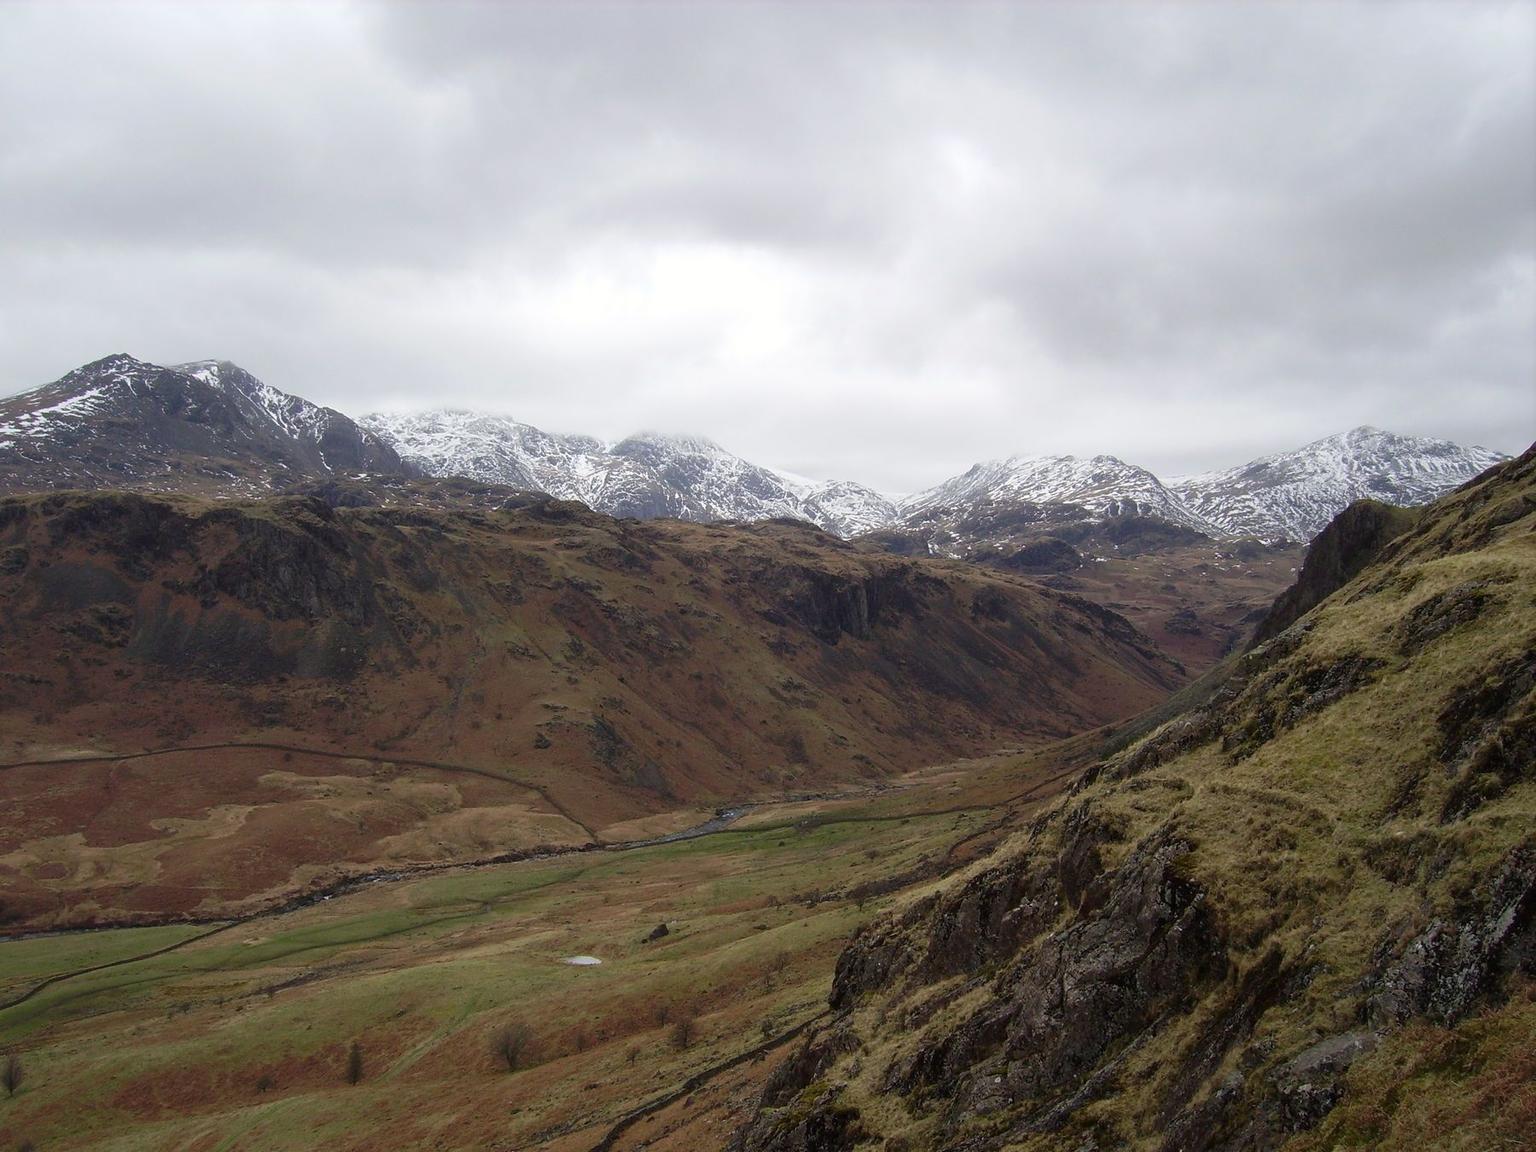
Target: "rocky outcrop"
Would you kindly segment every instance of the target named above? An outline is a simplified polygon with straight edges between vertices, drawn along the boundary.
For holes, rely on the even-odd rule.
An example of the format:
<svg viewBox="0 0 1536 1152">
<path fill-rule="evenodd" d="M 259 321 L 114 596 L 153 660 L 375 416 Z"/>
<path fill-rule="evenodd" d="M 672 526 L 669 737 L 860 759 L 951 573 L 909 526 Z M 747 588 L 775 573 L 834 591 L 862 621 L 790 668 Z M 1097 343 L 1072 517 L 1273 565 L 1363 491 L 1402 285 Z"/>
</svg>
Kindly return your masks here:
<svg viewBox="0 0 1536 1152">
<path fill-rule="evenodd" d="M 1536 846 L 1535 842 L 1520 847 L 1506 858 L 1488 884 L 1481 898 L 1454 918 L 1437 918 L 1403 944 L 1390 936 L 1378 947 L 1370 992 L 1363 1012 L 1366 1022 L 1378 1028 L 1401 1023 L 1414 1016 L 1424 1016 L 1444 1024 L 1459 1021 L 1510 972 L 1536 973 Z"/>
<path fill-rule="evenodd" d="M 858 1111 L 839 1104 L 840 1086 L 826 1082 L 825 1075 L 840 1057 L 859 1048 L 859 1042 L 845 1026 L 837 1025 L 815 1032 L 786 1058 L 768 1079 L 760 1098 L 760 1106 L 751 1123 L 736 1136 L 730 1146 L 731 1152 L 835 1152 L 853 1148 L 865 1134 Z"/>
<path fill-rule="evenodd" d="M 918 612 L 924 597 L 924 580 L 912 567 L 901 566 L 874 573 L 845 574 L 801 566 L 781 570 L 771 579 L 785 590 L 785 615 L 806 627 L 819 639 L 828 644 L 836 644 L 844 635 L 857 639 L 868 639 L 884 618 Z"/>
<path fill-rule="evenodd" d="M 189 586 L 209 606 L 225 595 L 274 619 L 340 619 L 356 627 L 368 627 L 377 613 L 366 568 L 354 554 L 348 536 L 334 524 L 332 508 L 320 501 L 307 499 L 278 502 L 272 518 L 215 514 L 206 521 L 208 530 L 228 523 L 239 540 L 213 567 L 203 569 Z"/>
<path fill-rule="evenodd" d="M 1372 500 L 1360 500 L 1343 509 L 1313 540 L 1305 562 L 1295 584 L 1277 599 L 1271 610 L 1255 631 L 1250 648 L 1256 647 L 1279 634 L 1366 568 L 1383 550 L 1388 543 L 1412 526 L 1419 517 L 1419 512 L 1395 507 Z"/>
<path fill-rule="evenodd" d="M 1166 632 L 1177 635 L 1196 636 L 1203 634 L 1204 628 L 1197 614 L 1192 609 L 1182 609 L 1172 614 L 1165 622 L 1163 626 Z"/>
<path fill-rule="evenodd" d="M 1161 835 L 1139 846 L 1103 883 L 1103 906 L 1080 911 L 1064 929 L 1045 935 L 995 982 L 996 1001 L 935 1042 L 924 1044 L 887 1073 L 886 1083 L 907 1096 L 920 1091 L 950 1100 L 944 1127 L 957 1132 L 979 1115 L 1003 1109 L 1018 1115 L 1012 1125 L 1023 1128 L 1043 1121 L 1061 1090 L 1086 1083 L 1103 1061 L 1225 974 L 1224 954 L 1206 910 L 1204 893 L 1179 875 L 1178 862 L 1189 847 L 1172 835 Z"/>
<path fill-rule="evenodd" d="M 1181 875 L 1179 863 L 1190 847 L 1169 830 L 1139 844 L 1108 874 L 1100 872 L 1098 847 L 1117 837 L 1088 807 L 1080 806 L 1062 820 L 1061 849 L 1054 862 L 1025 857 L 982 873 L 937 901 L 918 905 L 900 922 L 862 934 L 840 957 L 831 1000 L 835 1008 L 850 1009 L 875 992 L 989 974 L 994 995 L 982 1009 L 924 1040 L 882 1072 L 885 1091 L 941 1109 L 944 1147 L 993 1113 L 1007 1115 L 1009 1131 L 1052 1131 L 1073 1109 L 1062 1110 L 1060 1092 L 1109 1082 L 1117 1055 L 1225 973 L 1224 950 L 1207 912 L 1205 894 Z M 828 1066 L 856 1043 L 840 1032 L 837 1039 L 812 1038 L 764 1093 L 760 1114 L 737 1147 L 762 1152 L 844 1145 L 798 1143 L 823 1099 Z M 907 1016 L 906 1024 L 941 1010 L 948 997 Z M 859 1118 L 839 1102 L 845 1125 Z M 915 930 L 922 950 L 913 958 L 910 949 Z"/>
<path fill-rule="evenodd" d="M 1380 659 L 1360 653 L 1352 653 L 1323 662 L 1283 666 L 1255 681 L 1229 711 L 1229 720 L 1222 734 L 1222 747 L 1237 759 L 1246 756 L 1275 736 L 1335 703 L 1369 683 L 1384 665 Z"/>
<path fill-rule="evenodd" d="M 1046 537 L 1027 543 L 1001 560 L 1000 564 L 1006 568 L 1029 573 L 1041 574 L 1070 572 L 1082 567 L 1084 563 L 1083 555 L 1066 541 L 1056 537 Z"/>
<path fill-rule="evenodd" d="M 1447 823 L 1464 817 L 1524 779 L 1536 776 L 1536 655 L 1502 663 L 1492 674 L 1460 686 L 1436 719 L 1440 737 L 1439 759 L 1455 777 L 1441 810 L 1441 821 Z"/>
</svg>

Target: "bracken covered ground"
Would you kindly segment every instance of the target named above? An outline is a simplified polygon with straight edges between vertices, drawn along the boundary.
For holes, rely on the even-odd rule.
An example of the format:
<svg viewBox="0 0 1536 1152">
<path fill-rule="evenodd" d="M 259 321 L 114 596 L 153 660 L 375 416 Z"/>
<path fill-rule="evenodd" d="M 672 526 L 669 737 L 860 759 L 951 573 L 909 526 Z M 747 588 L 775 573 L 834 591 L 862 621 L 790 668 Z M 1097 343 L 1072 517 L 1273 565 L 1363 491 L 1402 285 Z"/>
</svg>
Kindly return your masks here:
<svg viewBox="0 0 1536 1152">
<path fill-rule="evenodd" d="M 495 510 L 469 506 L 450 490 L 437 505 L 339 508 L 313 497 L 238 504 L 124 494 L 51 494 L 0 501 L 0 635 L 7 661 L 0 673 L 0 775 L 10 802 L 0 824 L 5 913 L 14 927 L 217 915 L 372 869 L 643 837 L 694 823 L 716 805 L 867 786 L 935 761 L 1063 737 L 1146 707 L 1183 679 L 1177 665 L 1121 617 L 1085 599 L 959 564 L 868 555 L 806 525 L 709 526 L 615 521 L 574 505 L 525 496 Z"/>
</svg>

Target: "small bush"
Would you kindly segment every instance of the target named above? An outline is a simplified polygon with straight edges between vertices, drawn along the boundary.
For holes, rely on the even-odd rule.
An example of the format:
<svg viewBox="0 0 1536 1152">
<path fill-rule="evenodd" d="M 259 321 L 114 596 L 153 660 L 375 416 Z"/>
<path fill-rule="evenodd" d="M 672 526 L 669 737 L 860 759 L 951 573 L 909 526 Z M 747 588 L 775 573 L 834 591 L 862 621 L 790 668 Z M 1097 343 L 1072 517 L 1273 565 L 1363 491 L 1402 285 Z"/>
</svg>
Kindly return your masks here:
<svg viewBox="0 0 1536 1152">
<path fill-rule="evenodd" d="M 692 1013 L 683 1012 L 673 1024 L 670 1035 L 671 1044 L 680 1051 L 688 1048 L 695 1038 L 697 1029 L 696 1020 Z"/>
<path fill-rule="evenodd" d="M 503 1028 L 494 1035 L 492 1043 L 492 1050 L 506 1065 L 507 1071 L 511 1072 L 516 1071 L 528 1051 L 532 1037 L 531 1029 L 525 1024 L 515 1023 Z"/>
</svg>

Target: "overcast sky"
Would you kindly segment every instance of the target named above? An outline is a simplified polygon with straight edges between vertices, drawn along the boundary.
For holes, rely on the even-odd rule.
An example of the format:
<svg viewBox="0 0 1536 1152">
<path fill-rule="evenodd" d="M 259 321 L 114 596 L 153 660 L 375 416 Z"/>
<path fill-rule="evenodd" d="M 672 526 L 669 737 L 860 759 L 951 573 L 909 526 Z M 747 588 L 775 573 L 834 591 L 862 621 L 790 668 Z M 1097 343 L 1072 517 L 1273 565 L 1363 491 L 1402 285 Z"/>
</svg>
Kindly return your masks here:
<svg viewBox="0 0 1536 1152">
<path fill-rule="evenodd" d="M 615 437 L 643 428 L 704 434 L 748 458 L 818 478 L 851 477 L 894 492 L 925 488 L 981 459 L 1018 453 L 1109 452 L 1168 474 L 1237 462 L 1363 423 L 1518 452 L 1536 432 L 1536 4 L 824 5 L 34 4 L 0 2 L 0 394 L 35 386 L 112 351 L 158 362 L 230 358 L 274 385 L 350 412 L 452 405 L 501 411 L 551 430 Z"/>
</svg>

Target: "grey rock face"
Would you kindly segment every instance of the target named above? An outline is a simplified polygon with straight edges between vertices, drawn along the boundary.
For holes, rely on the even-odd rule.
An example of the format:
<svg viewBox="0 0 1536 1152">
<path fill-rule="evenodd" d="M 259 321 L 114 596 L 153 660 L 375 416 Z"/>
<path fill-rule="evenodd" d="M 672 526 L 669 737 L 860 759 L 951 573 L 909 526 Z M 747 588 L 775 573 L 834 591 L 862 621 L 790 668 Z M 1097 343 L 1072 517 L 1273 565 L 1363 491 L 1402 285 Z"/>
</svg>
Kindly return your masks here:
<svg viewBox="0 0 1536 1152">
<path fill-rule="evenodd" d="M 1513 852 L 1494 877 L 1483 905 L 1455 919 L 1435 919 L 1396 953 L 1388 940 L 1378 951 L 1379 974 L 1374 981 L 1375 991 L 1367 1001 L 1367 1018 L 1381 1028 L 1420 1015 L 1449 1025 L 1465 1016 L 1498 978 L 1511 971 L 1536 972 L 1536 849 L 1527 846 Z"/>
</svg>

